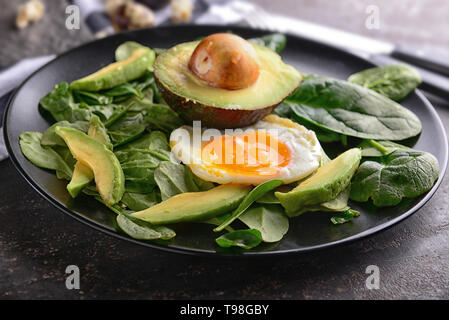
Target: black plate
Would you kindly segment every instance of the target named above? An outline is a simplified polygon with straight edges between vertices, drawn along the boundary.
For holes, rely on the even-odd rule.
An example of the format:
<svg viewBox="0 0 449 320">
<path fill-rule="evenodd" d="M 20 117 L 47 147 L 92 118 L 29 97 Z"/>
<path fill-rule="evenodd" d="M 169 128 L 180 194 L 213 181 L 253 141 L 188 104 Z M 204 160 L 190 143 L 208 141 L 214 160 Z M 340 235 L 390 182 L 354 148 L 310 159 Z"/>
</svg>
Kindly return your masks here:
<svg viewBox="0 0 449 320">
<path fill-rule="evenodd" d="M 182 26 L 157 28 L 127 32 L 89 43 L 61 55 L 30 76 L 18 89 L 10 101 L 4 117 L 4 131 L 6 144 L 12 160 L 21 175 L 43 196 L 62 211 L 94 228 L 123 239 L 154 248 L 182 253 L 199 254 L 218 254 L 214 239 L 217 235 L 212 232 L 210 225 L 196 224 L 180 226 L 176 229 L 178 236 L 169 245 L 134 240 L 116 231 L 115 215 L 97 201 L 84 195 L 75 200 L 71 199 L 65 188 L 66 182 L 56 178 L 55 174 L 35 167 L 22 155 L 19 145 L 19 135 L 24 131 L 38 131 L 43 132 L 50 126 L 50 122 L 38 110 L 38 101 L 57 84 L 62 81 L 69 82 L 93 72 L 113 61 L 115 48 L 124 41 L 133 40 L 152 47 L 165 48 L 206 35 L 217 32 L 231 31 L 246 38 L 261 36 L 264 32 L 239 27 L 200 26 Z M 446 170 L 448 151 L 446 135 L 441 121 L 434 108 L 420 92 L 416 91 L 401 103 L 414 112 L 422 120 L 423 131 L 414 148 L 430 152 L 438 159 L 441 169 L 440 177 L 435 186 L 426 195 L 391 208 L 376 209 L 366 205 L 362 207 L 354 203 L 354 208 L 361 210 L 361 216 L 352 222 L 335 227 L 329 222 L 330 215 L 323 213 L 312 213 L 290 220 L 291 227 L 287 235 L 279 243 L 262 245 L 255 250 L 243 253 L 248 255 L 282 254 L 315 250 L 362 238 L 387 228 L 409 216 L 425 204 L 437 189 Z M 284 61 L 295 66 L 304 73 L 315 73 L 345 80 L 350 74 L 374 66 L 370 62 L 332 47 L 288 35 L 288 43 L 282 54 Z"/>
</svg>

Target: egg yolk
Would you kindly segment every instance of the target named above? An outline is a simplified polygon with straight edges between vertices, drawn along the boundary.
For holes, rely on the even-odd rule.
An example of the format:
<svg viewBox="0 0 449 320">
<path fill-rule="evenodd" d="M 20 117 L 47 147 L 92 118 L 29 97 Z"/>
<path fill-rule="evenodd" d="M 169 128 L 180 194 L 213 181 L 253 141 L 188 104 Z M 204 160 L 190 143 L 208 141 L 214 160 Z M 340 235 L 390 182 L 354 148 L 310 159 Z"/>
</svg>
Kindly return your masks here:
<svg viewBox="0 0 449 320">
<path fill-rule="evenodd" d="M 285 167 L 289 162 L 291 157 L 290 151 L 287 146 L 265 131 L 253 131 L 251 132 L 234 135 L 224 135 L 214 138 L 203 145 L 201 154 L 203 163 L 207 163 L 209 167 L 214 168 L 222 169 L 229 173 L 244 175 L 275 176 L 281 167 Z"/>
</svg>

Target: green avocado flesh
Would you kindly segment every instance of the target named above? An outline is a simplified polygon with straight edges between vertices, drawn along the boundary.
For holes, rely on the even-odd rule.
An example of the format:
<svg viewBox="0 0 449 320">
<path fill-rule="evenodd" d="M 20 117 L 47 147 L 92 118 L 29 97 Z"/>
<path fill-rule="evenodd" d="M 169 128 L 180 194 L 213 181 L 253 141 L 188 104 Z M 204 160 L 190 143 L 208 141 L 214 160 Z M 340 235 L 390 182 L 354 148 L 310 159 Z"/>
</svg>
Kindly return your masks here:
<svg viewBox="0 0 449 320">
<path fill-rule="evenodd" d="M 89 184 L 94 179 L 94 175 L 91 169 L 87 166 L 78 161 L 77 161 L 74 168 L 73 174 L 71 180 L 67 186 L 67 190 L 72 197 L 73 198 L 77 197 L 81 190 Z"/>
<path fill-rule="evenodd" d="M 75 159 L 92 170 L 96 184 L 97 189 L 106 205 L 111 205 L 120 201 L 124 192 L 124 174 L 119 162 L 114 153 L 103 144 L 99 142 L 80 131 L 72 128 L 62 127 L 56 127 L 55 131 L 66 143 Z"/>
<path fill-rule="evenodd" d="M 85 165 L 78 161 L 75 165 L 72 177 L 70 183 L 66 186 L 69 193 L 73 198 L 77 197 L 81 190 L 89 184 L 94 179 L 94 175 L 91 169 Z M 107 146 L 112 151 L 112 144 L 104 126 L 99 117 L 95 115 L 93 115 L 90 120 L 90 125 L 88 131 L 88 135 L 97 141 Z"/>
<path fill-rule="evenodd" d="M 275 195 L 286 210 L 287 216 L 295 216 L 300 214 L 303 207 L 318 204 L 329 201 L 336 198 L 339 194 L 347 188 L 350 182 L 352 177 L 357 169 L 361 158 L 361 150 L 356 147 L 345 152 L 318 169 L 316 173 L 310 178 L 304 181 L 292 190 L 286 193 L 276 192 Z"/>
<path fill-rule="evenodd" d="M 300 73 L 293 67 L 284 63 L 279 55 L 268 48 L 253 44 L 259 60 L 260 72 L 259 77 L 255 83 L 247 88 L 236 90 L 229 90 L 210 86 L 204 81 L 200 79 L 189 69 L 188 64 L 192 54 L 199 41 L 180 44 L 166 51 L 157 58 L 154 66 L 155 72 L 155 76 L 161 85 L 173 94 L 181 97 L 188 101 L 192 101 L 206 106 L 232 110 L 253 110 L 275 105 L 279 103 L 292 91 L 298 86 L 302 78 Z"/>
<path fill-rule="evenodd" d="M 249 192 L 252 189 L 248 186 L 232 184 L 218 186 L 207 191 L 199 192 L 192 192 L 179 194 L 145 210 L 133 213 L 133 216 L 149 222 L 153 224 L 164 224 L 191 221 L 205 220 L 226 213 L 235 209 Z"/>
<path fill-rule="evenodd" d="M 78 80 L 73 81 L 70 85 L 73 89 L 91 91 L 97 91 L 111 88 L 131 80 L 137 79 L 145 73 L 152 65 L 155 59 L 155 55 L 154 51 L 146 47 L 142 47 L 134 50 L 129 57 L 121 61 L 110 64 L 96 72 Z"/>
</svg>

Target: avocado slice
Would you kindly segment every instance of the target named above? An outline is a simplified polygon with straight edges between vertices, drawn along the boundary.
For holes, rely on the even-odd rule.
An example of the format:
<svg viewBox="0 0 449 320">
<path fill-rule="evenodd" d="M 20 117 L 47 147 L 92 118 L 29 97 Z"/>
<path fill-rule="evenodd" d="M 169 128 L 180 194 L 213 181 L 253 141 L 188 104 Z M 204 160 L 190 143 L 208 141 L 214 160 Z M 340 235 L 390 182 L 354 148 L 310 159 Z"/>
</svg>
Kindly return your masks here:
<svg viewBox="0 0 449 320">
<path fill-rule="evenodd" d="M 247 88 L 235 90 L 229 90 L 210 86 L 208 83 L 198 78 L 188 67 L 190 57 L 200 41 L 194 41 L 177 45 L 159 55 L 154 64 L 154 73 L 157 85 L 165 101 L 187 122 L 195 120 L 201 120 L 204 126 L 216 128 L 230 128 L 246 126 L 256 122 L 268 114 L 301 83 L 302 75 L 293 67 L 284 63 L 279 55 L 270 49 L 256 44 L 252 44 L 256 52 L 259 64 L 260 73 L 256 82 Z"/>
<path fill-rule="evenodd" d="M 70 87 L 77 90 L 97 91 L 111 88 L 126 82 L 140 77 L 151 68 L 155 59 L 155 55 L 154 51 L 147 47 L 141 47 L 132 51 L 131 55 L 124 60 L 112 63 L 96 72 L 85 77 L 74 81 L 70 85 Z"/>
<path fill-rule="evenodd" d="M 71 180 L 67 185 L 66 188 L 72 198 L 77 197 L 81 190 L 89 184 L 93 180 L 94 176 L 93 171 L 87 166 L 78 161 L 77 161 L 74 167 L 73 174 Z"/>
<path fill-rule="evenodd" d="M 314 205 L 329 201 L 336 198 L 339 194 L 347 188 L 350 183 L 351 179 L 358 167 L 361 157 L 361 150 L 357 148 L 353 148 L 348 150 L 323 166 L 319 168 L 315 174 L 310 178 L 304 181 L 292 190 L 286 193 L 276 192 L 275 195 L 279 200 L 281 204 L 286 210 L 286 214 L 291 217 L 300 215 L 302 207 Z"/>
<path fill-rule="evenodd" d="M 249 192 L 252 188 L 245 185 L 229 184 L 221 185 L 203 192 L 191 192 L 179 194 L 147 209 L 131 214 L 136 217 L 156 225 L 181 222 L 205 220 L 212 218 L 230 211 L 234 210 Z"/>
<path fill-rule="evenodd" d="M 96 115 L 92 115 L 90 121 L 88 132 L 87 134 L 94 139 L 103 144 L 107 146 L 108 149 L 112 150 L 113 146 L 110 138 L 108 134 L 105 126 L 98 116 Z"/>
<path fill-rule="evenodd" d="M 94 177 L 92 170 L 87 166 L 78 161 L 75 165 L 72 177 L 70 182 L 66 187 L 70 195 L 74 198 L 80 193 L 80 191 L 92 181 Z M 98 116 L 94 115 L 90 118 L 90 124 L 88 130 L 88 135 L 108 147 L 108 149 L 112 150 L 112 144 L 108 135 L 105 127 Z"/>
<path fill-rule="evenodd" d="M 72 128 L 62 127 L 56 127 L 55 131 L 66 143 L 75 159 L 92 170 L 96 184 L 97 189 L 106 205 L 111 205 L 116 203 L 121 200 L 124 190 L 125 181 L 124 174 L 119 162 L 114 153 L 103 144 L 97 141 L 91 137 L 80 131 Z"/>
</svg>

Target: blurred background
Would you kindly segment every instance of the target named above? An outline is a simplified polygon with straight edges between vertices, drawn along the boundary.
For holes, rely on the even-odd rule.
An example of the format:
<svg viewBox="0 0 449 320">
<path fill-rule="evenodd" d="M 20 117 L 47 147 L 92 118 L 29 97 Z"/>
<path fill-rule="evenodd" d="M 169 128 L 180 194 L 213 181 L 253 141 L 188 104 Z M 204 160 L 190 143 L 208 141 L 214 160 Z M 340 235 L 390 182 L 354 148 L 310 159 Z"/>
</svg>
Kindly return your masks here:
<svg viewBox="0 0 449 320">
<path fill-rule="evenodd" d="M 0 68 L 5 68 L 25 58 L 46 55 L 57 54 L 98 37 L 123 30 L 172 24 L 197 23 L 227 23 L 267 27 L 259 24 L 267 19 L 259 15 L 259 23 L 248 23 L 255 12 L 280 15 L 339 29 L 404 46 L 411 50 L 418 50 L 421 55 L 430 55 L 444 59 L 449 55 L 449 2 L 445 0 L 344 0 L 337 1 L 321 0 L 228 0 L 143 0 L 139 1 L 123 0 L 31 0 L 0 0 L 2 7 L 0 14 Z M 76 5 L 79 10 L 79 21 L 75 20 L 77 12 L 70 5 Z M 282 27 L 282 20 L 277 20 L 277 24 Z"/>
</svg>

